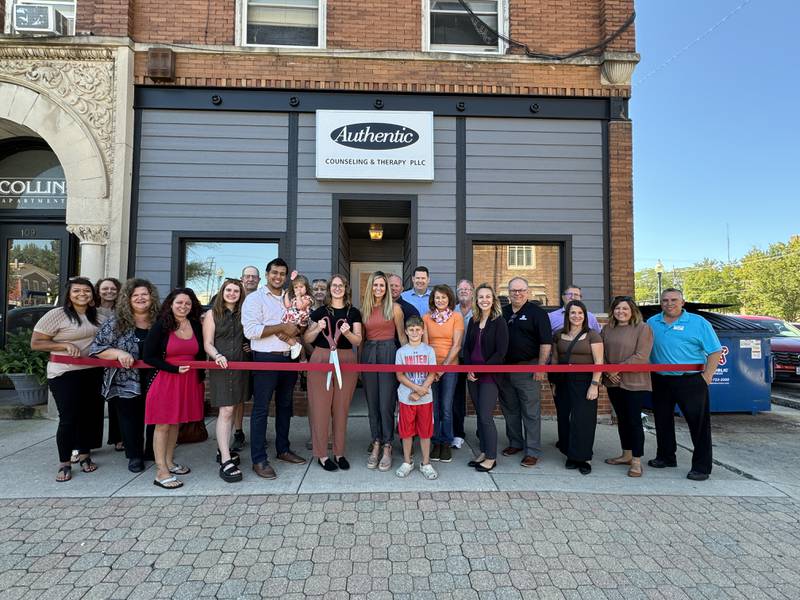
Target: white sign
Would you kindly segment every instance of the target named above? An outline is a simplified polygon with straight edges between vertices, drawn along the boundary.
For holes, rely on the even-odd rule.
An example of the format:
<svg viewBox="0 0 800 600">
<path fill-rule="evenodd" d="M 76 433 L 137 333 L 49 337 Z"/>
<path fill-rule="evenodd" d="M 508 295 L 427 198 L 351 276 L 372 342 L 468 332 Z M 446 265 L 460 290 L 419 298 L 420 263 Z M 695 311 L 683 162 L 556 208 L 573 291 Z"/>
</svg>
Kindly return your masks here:
<svg viewBox="0 0 800 600">
<path fill-rule="evenodd" d="M 316 177 L 320 179 L 375 180 L 400 180 L 433 181 L 434 175 L 433 112 L 395 111 L 352 111 L 318 110 L 316 114 Z"/>
</svg>

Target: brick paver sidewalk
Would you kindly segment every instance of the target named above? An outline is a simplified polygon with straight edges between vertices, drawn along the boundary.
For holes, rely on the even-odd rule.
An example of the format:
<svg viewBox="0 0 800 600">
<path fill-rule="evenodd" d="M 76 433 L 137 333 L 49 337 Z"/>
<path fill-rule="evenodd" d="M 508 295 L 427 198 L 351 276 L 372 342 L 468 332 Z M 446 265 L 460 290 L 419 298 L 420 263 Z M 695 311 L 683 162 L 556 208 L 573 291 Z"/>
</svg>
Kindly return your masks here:
<svg viewBox="0 0 800 600">
<path fill-rule="evenodd" d="M 616 496 L 566 493 L 452 492 L 193 497 L 0 500 L 0 598 L 194 598 L 198 597 L 365 598 L 745 598 L 800 598 L 800 505 L 788 498 L 736 498 Z"/>
</svg>

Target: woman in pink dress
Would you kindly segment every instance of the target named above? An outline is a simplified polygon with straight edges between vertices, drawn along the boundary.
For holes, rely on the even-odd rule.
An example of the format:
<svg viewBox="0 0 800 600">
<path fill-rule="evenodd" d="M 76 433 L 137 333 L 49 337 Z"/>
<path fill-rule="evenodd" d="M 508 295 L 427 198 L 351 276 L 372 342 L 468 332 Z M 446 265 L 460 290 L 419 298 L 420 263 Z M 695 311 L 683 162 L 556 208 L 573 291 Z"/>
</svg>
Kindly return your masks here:
<svg viewBox="0 0 800 600">
<path fill-rule="evenodd" d="M 175 463 L 173 457 L 178 435 L 178 424 L 204 419 L 202 371 L 181 363 L 204 359 L 203 341 L 200 317 L 202 308 L 191 288 L 177 288 L 168 295 L 163 304 L 158 318 L 150 330 L 144 344 L 144 361 L 156 368 L 151 380 L 147 382 L 145 424 L 155 424 L 154 449 L 157 472 L 154 485 L 167 489 L 176 489 L 184 484 L 174 476 L 190 473 L 189 467 Z"/>
</svg>

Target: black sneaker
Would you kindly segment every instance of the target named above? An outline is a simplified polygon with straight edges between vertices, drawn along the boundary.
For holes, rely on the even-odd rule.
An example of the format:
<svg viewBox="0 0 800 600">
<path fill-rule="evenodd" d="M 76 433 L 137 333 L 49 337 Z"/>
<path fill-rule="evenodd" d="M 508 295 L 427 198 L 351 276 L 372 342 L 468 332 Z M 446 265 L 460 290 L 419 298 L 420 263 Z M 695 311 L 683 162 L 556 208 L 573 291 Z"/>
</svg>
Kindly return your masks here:
<svg viewBox="0 0 800 600">
<path fill-rule="evenodd" d="M 448 463 L 452 461 L 452 452 L 450 444 L 441 444 L 440 449 L 439 458 L 440 462 Z"/>
<path fill-rule="evenodd" d="M 244 447 L 246 439 L 243 430 L 235 430 L 233 437 L 233 443 L 231 447 L 231 450 L 238 452 L 242 450 Z"/>
<path fill-rule="evenodd" d="M 430 461 L 440 461 L 440 456 L 442 445 L 438 444 L 433 444 L 430 453 Z"/>
<path fill-rule="evenodd" d="M 656 468 L 677 467 L 677 461 L 666 461 L 662 459 L 658 458 L 648 460 L 648 465 L 653 468 Z"/>
</svg>

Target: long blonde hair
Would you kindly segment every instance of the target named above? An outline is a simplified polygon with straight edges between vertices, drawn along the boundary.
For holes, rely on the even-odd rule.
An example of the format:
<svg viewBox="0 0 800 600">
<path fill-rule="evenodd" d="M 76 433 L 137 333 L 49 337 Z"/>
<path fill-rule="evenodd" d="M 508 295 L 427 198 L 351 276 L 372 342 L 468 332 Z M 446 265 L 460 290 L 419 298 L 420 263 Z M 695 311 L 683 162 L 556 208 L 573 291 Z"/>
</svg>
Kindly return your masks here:
<svg viewBox="0 0 800 600">
<path fill-rule="evenodd" d="M 373 284 L 376 279 L 381 278 L 385 281 L 386 293 L 383 300 L 383 315 L 386 321 L 394 319 L 394 305 L 389 286 L 386 274 L 381 271 L 374 271 L 368 278 L 366 283 L 362 305 L 362 309 L 365 320 L 368 319 L 376 305 L 373 293 Z"/>
<path fill-rule="evenodd" d="M 473 299 L 473 319 L 477 316 L 479 322 L 482 318 L 482 312 L 477 303 L 478 292 L 483 289 L 488 289 L 492 294 L 493 299 L 489 317 L 491 321 L 501 316 L 502 316 L 502 309 L 499 298 L 492 287 L 487 283 L 482 283 L 475 289 Z"/>
</svg>

